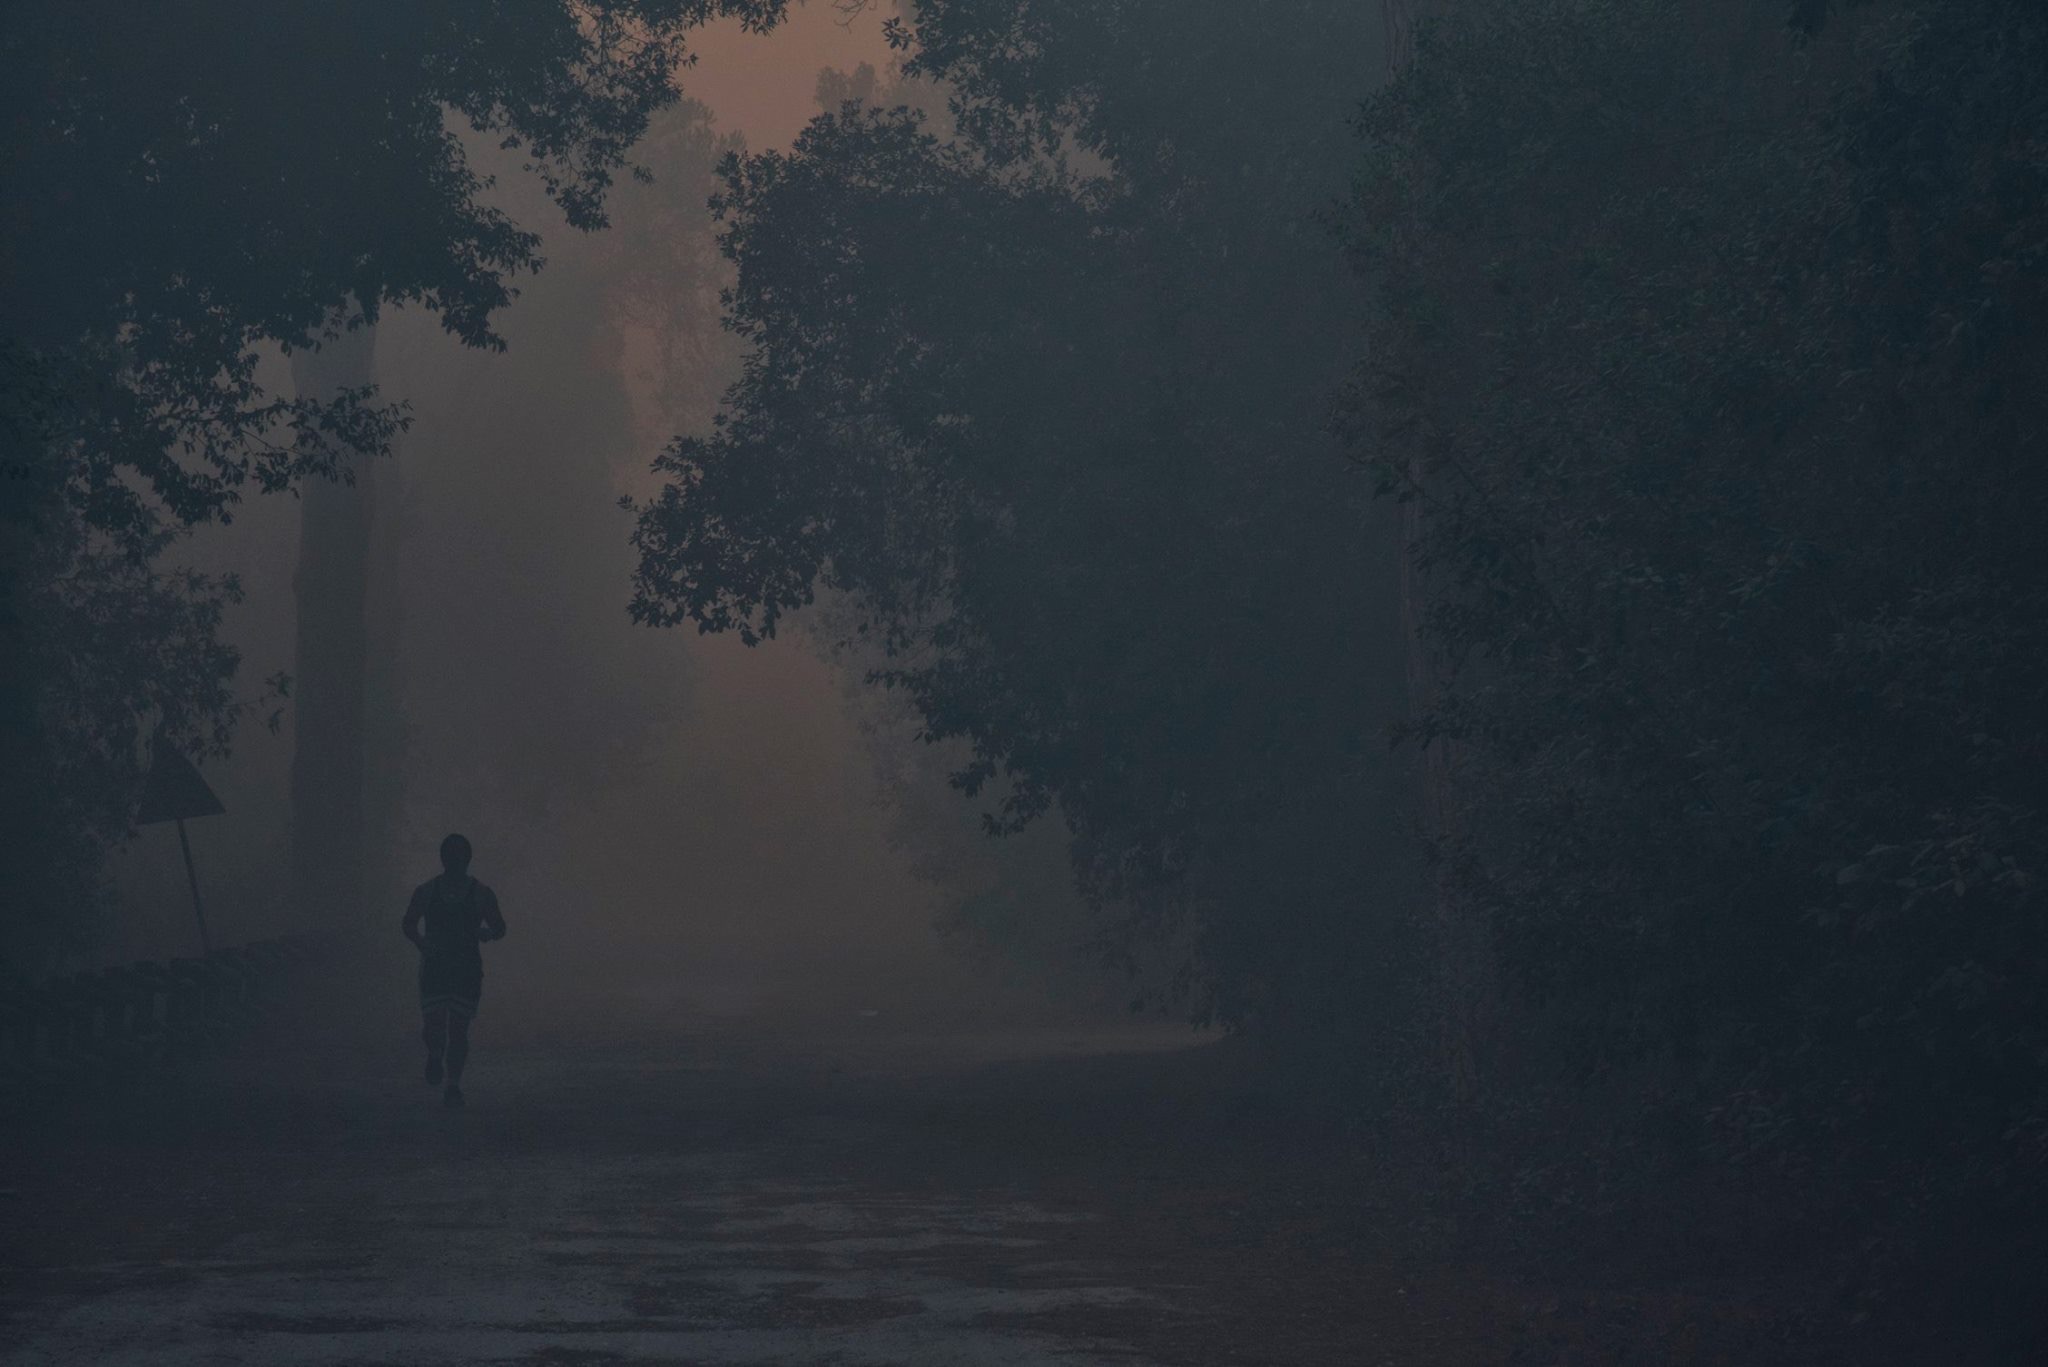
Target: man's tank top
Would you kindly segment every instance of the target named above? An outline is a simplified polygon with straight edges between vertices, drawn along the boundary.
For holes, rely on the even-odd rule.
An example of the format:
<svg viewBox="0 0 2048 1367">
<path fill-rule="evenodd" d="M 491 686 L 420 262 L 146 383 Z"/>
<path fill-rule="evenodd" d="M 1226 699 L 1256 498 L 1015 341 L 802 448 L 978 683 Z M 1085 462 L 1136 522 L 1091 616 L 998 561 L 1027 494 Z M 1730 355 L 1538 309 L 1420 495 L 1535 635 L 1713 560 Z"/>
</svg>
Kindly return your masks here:
<svg viewBox="0 0 2048 1367">
<path fill-rule="evenodd" d="M 428 954 L 437 958 L 466 959 L 480 957 L 479 934 L 486 897 L 475 877 L 466 877 L 461 888 L 451 893 L 445 878 L 436 878 L 423 885 L 417 894 L 423 901 L 422 916 L 423 930 Z"/>
</svg>

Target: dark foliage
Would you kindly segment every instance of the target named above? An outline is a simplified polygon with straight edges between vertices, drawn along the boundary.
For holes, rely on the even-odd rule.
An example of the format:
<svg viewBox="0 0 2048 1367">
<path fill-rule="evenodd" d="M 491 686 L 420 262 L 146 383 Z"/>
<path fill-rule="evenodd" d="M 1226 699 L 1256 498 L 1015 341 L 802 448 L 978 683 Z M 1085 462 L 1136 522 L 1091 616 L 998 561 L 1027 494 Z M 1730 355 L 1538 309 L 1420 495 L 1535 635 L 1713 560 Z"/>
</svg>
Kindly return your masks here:
<svg viewBox="0 0 2048 1367">
<path fill-rule="evenodd" d="M 1446 923 L 1467 920 L 1487 1009 L 1450 1023 L 1480 1067 L 1474 1122 L 1511 1147 L 1518 1116 L 1564 1117 L 1571 1146 L 1657 1182 L 1712 1158 L 1777 1174 L 1802 1212 L 1853 1222 L 1871 1269 L 1909 1242 L 1927 1267 L 1944 1222 L 1997 1221 L 1970 1281 L 2010 1291 L 2041 1265 L 2031 1220 L 2048 1156 L 2048 948 L 2040 900 L 2048 675 L 2048 559 L 2039 552 L 2048 363 L 2048 22 L 2033 5 L 1671 5 L 1582 0 L 1457 5 L 1358 120 L 1366 151 L 1344 219 L 1349 285 L 1306 220 L 1344 150 L 1327 139 L 1328 89 L 1365 90 L 1350 10 L 935 0 L 895 30 L 914 72 L 948 83 L 949 137 L 912 112 L 851 105 L 815 123 L 790 155 L 733 160 L 719 208 L 739 274 L 729 312 L 750 356 L 716 432 L 665 454 L 670 490 L 640 513 L 640 616 L 763 637 L 822 588 L 854 600 L 934 734 L 973 741 L 965 788 L 1006 778 L 999 828 L 1060 805 L 1087 889 L 1125 908 L 1112 943 L 1178 942 L 1195 1001 L 1240 1024 L 1315 1023 L 1377 1044 L 1441 1029 L 1381 840 L 1408 804 L 1376 741 L 1399 693 L 1398 578 L 1384 519 L 1333 473 L 1315 436 L 1346 350 L 1359 364 L 1337 411 L 1352 453 L 1410 513 L 1422 700 L 1409 739 L 1446 762 L 1432 843 Z M 1514 1189 L 1564 1199 L 1533 1156 Z M 1994 1356 L 2031 1329 L 1987 1320 Z"/>
<path fill-rule="evenodd" d="M 1590 1067 L 1668 1050 L 1684 1072 L 1746 1079 L 1737 1102 L 1772 1116 L 1809 1103 L 1874 1143 L 1949 1130 L 2039 1142 L 2044 951 L 2038 900 L 2048 684 L 2048 563 L 2039 555 L 2048 233 L 2048 29 L 2025 10 L 1923 6 L 1875 66 L 1832 52 L 1778 90 L 1714 91 L 1697 35 L 1671 11 L 1568 1 L 1472 10 L 1430 38 L 1412 73 L 1370 107 L 1371 168 L 1358 201 L 1360 266 L 1385 283 L 1383 341 L 1360 398 L 1390 482 L 1424 503 L 1437 587 L 1433 636 L 1454 681 L 1430 726 L 1463 742 L 1452 864 L 1495 923 L 1505 960 Z"/>
<path fill-rule="evenodd" d="M 1417 729 L 1458 757 L 1440 856 L 1458 894 L 1485 916 L 1514 1006 L 1493 1058 L 1513 1074 L 1627 1077 L 1687 1145 L 1801 1174 L 1812 1204 L 1842 1210 L 1881 1194 L 1887 1214 L 1856 1213 L 1865 1231 L 1919 1229 L 1920 1251 L 1998 1299 L 2041 1268 L 2033 1222 L 2048 1171 L 2048 927 L 2041 900 L 2048 762 L 2048 560 L 2041 551 L 2048 385 L 2048 20 L 2036 6 L 1931 3 L 1812 16 L 1807 40 L 1664 6 L 1560 0 L 1466 6 L 1426 36 L 1412 70 L 1369 105 L 1352 236 L 1358 268 L 1378 286 L 1375 344 L 1349 410 L 1359 450 L 1422 515 L 1431 644 L 1445 688 Z M 1926 1231 L 1972 1218 L 1987 1221 L 1966 1259 Z"/>
<path fill-rule="evenodd" d="M 1122 909 L 1104 925 L 1112 958 L 1167 953 L 1179 966 L 1186 1007 L 1233 1021 L 1347 1026 L 1384 995 L 1407 917 L 1398 774 L 1384 738 L 1399 705 L 1389 541 L 1369 516 L 1369 489 L 1335 458 L 1322 415 L 1356 318 L 1332 244 L 1310 215 L 1342 183 L 1344 109 L 1353 97 L 1361 26 L 1352 6 L 1300 5 L 1288 14 L 1147 4 L 1028 5 L 921 4 L 910 74 L 946 82 L 956 136 L 941 139 L 917 111 L 848 105 L 815 121 L 790 153 L 733 159 L 718 207 L 738 276 L 727 303 L 748 359 L 713 437 L 680 441 L 660 462 L 674 483 L 640 514 L 640 617 L 764 637 L 821 587 L 854 598 L 862 633 L 889 654 L 880 680 L 909 691 L 931 737 L 972 741 L 964 789 L 1003 779 L 992 826 L 1008 830 L 1060 805 L 1085 891 Z"/>
</svg>

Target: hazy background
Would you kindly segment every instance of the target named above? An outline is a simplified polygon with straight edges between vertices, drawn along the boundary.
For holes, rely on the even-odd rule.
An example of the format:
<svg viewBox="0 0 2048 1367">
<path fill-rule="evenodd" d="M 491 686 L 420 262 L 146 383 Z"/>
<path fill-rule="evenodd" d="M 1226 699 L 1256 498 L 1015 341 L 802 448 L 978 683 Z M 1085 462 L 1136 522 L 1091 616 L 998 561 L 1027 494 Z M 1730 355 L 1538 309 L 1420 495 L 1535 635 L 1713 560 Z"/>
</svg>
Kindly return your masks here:
<svg viewBox="0 0 2048 1367">
<path fill-rule="evenodd" d="M 653 489 L 647 462 L 672 435 L 706 425 L 736 357 L 717 325 L 718 261 L 703 203 L 720 150 L 785 146 L 816 109 L 820 69 L 888 68 L 879 16 L 806 5 L 768 37 L 723 22 L 702 32 L 684 106 L 663 115 L 641 153 L 657 180 L 618 188 L 610 232 L 585 237 L 562 226 L 529 178 L 504 175 L 505 202 L 546 235 L 547 266 L 497 322 L 510 347 L 503 355 L 461 347 L 420 311 L 387 313 L 376 342 L 382 390 L 411 404 L 414 421 L 397 460 L 377 470 L 370 704 L 372 811 L 387 856 L 372 868 L 391 922 L 393 1028 L 411 1029 L 397 921 L 410 886 L 436 871 L 439 838 L 461 829 L 477 846 L 476 873 L 499 892 L 512 934 L 491 952 L 485 1015 L 493 1034 L 562 1034 L 764 1008 L 893 1014 L 1041 1003 L 1049 977 L 1068 1000 L 1094 995 L 1070 952 L 1083 934 L 1056 829 L 996 845 L 980 837 L 977 810 L 946 788 L 950 755 L 921 745 L 909 713 L 856 687 L 860 663 L 830 664 L 802 632 L 751 650 L 733 636 L 650 630 L 627 621 L 630 518 L 617 499 Z M 288 885 L 290 711 L 275 734 L 248 727 L 231 759 L 206 771 L 228 812 L 190 826 L 211 925 L 224 944 L 297 928 L 277 894 Z M 247 686 L 292 662 L 298 503 L 284 496 L 250 500 L 231 527 L 205 527 L 172 560 L 243 574 L 249 595 L 227 624 Z M 195 940 L 173 829 L 151 826 L 120 857 L 116 879 L 127 911 L 105 960 L 193 953 Z M 266 378 L 289 391 L 281 359 Z"/>
</svg>

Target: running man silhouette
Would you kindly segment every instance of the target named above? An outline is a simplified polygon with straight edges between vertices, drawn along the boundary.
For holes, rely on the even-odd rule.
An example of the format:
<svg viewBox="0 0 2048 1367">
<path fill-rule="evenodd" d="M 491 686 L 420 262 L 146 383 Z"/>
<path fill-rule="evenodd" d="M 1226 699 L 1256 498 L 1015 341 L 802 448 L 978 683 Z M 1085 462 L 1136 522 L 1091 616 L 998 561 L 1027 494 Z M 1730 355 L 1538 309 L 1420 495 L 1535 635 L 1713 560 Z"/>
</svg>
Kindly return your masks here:
<svg viewBox="0 0 2048 1367">
<path fill-rule="evenodd" d="M 452 1107 L 464 1104 L 460 1083 L 469 1050 L 468 1027 L 478 1008 L 482 979 L 481 942 L 503 938 L 507 931 L 494 893 L 467 873 L 473 852 L 469 841 L 461 834 L 449 834 L 439 847 L 444 873 L 420 885 L 412 894 L 402 925 L 404 935 L 420 950 L 419 990 L 427 1057 L 425 1080 L 432 1086 L 445 1081 L 444 1102 Z"/>
</svg>

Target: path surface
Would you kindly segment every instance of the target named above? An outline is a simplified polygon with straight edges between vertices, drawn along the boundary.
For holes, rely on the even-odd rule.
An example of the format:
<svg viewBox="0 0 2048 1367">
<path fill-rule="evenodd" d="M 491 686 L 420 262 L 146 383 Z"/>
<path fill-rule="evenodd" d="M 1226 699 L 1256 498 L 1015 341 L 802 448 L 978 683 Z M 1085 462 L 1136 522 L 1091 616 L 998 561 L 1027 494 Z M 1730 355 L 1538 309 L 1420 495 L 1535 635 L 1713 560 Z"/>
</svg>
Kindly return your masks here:
<svg viewBox="0 0 2048 1367">
<path fill-rule="evenodd" d="M 1214 1050 L 1189 1049 L 1184 1033 L 914 1037 L 861 1023 L 821 1038 L 771 1040 L 712 1032 L 654 1049 L 497 1049 L 481 1038 L 466 1110 L 443 1110 L 400 1044 L 329 1052 L 299 1069 L 257 1057 L 216 1063 L 155 1091 L 38 1122 L 16 1136 L 0 1207 L 0 1360 L 10 1364 L 304 1364 L 627 1363 L 978 1367 L 1499 1361 L 1458 1297 L 1328 1236 L 1327 1212 L 1301 1211 L 1308 1187 L 1260 1180 L 1266 1152 L 1188 1143 L 1188 1131 L 1215 1124 Z"/>
</svg>

